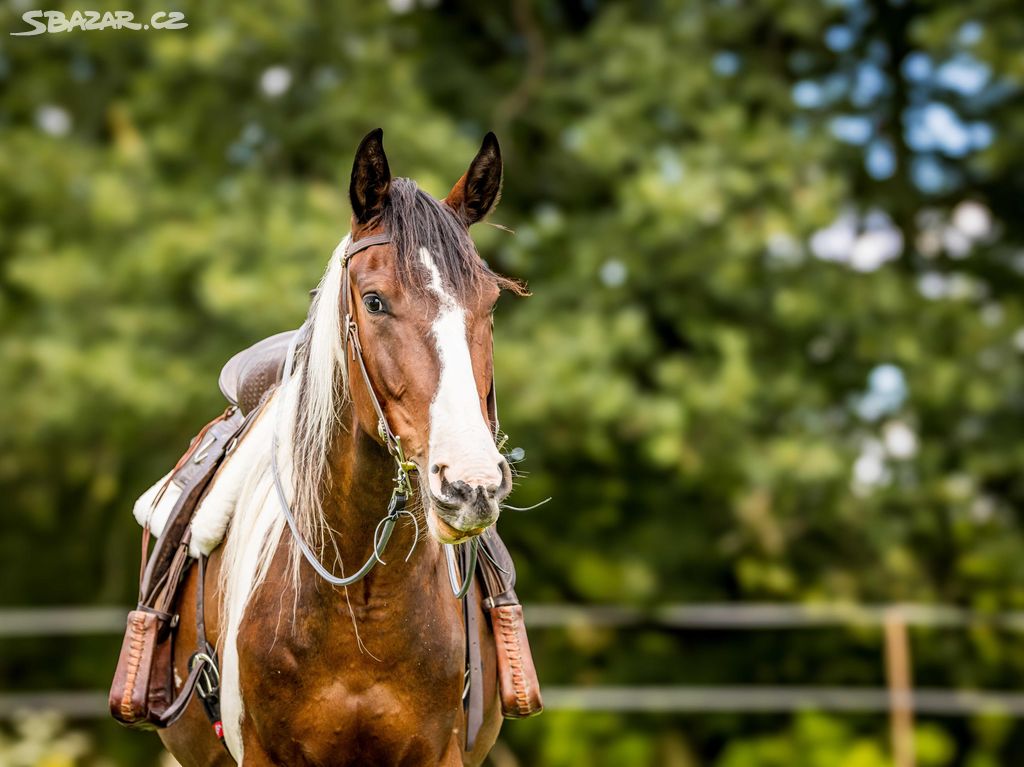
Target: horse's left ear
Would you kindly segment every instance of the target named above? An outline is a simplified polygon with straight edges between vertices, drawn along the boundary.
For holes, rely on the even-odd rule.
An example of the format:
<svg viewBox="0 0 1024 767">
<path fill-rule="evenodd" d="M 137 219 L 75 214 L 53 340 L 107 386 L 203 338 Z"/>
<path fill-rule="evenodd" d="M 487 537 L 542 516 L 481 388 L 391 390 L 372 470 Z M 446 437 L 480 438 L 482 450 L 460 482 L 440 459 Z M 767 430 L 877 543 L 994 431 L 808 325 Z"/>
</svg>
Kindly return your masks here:
<svg viewBox="0 0 1024 767">
<path fill-rule="evenodd" d="M 493 132 L 487 132 L 480 149 L 467 171 L 454 186 L 444 201 L 459 217 L 468 226 L 478 222 L 491 212 L 499 200 L 502 182 L 502 161 L 498 142 Z"/>
</svg>

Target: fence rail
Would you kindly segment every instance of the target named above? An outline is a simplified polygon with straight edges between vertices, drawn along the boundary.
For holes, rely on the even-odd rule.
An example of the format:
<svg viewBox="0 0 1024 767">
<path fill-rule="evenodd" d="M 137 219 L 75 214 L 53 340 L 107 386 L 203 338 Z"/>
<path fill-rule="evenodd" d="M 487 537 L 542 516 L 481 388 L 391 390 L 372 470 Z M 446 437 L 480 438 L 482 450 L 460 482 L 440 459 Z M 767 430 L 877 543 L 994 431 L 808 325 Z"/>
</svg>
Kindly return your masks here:
<svg viewBox="0 0 1024 767">
<path fill-rule="evenodd" d="M 647 609 L 612 605 L 529 604 L 523 607 L 529 628 L 603 627 L 622 628 L 649 626 L 684 629 L 763 630 L 824 628 L 838 626 L 861 627 L 882 626 L 894 616 L 910 627 L 957 628 L 984 626 L 1024 633 L 1024 611 L 983 612 L 945 605 L 903 604 L 878 605 L 836 604 L 809 605 L 753 603 L 700 603 L 696 604 L 668 604 Z M 0 637 L 39 636 L 122 633 L 129 607 L 74 607 L 0 608 Z"/>
<path fill-rule="evenodd" d="M 900 711 L 939 716 L 959 716 L 985 714 L 1024 717 L 1024 694 L 1002 691 L 939 689 L 900 690 L 891 685 L 887 688 L 786 686 L 545 686 L 545 706 L 551 710 L 709 713 L 715 712 L 780 713 L 812 709 L 821 711 L 894 713 Z M 844 626 L 890 628 L 894 626 L 940 628 L 994 627 L 1015 632 L 1024 631 L 1024 611 L 982 612 L 946 605 L 899 604 L 885 605 L 830 604 L 824 605 L 702 603 L 665 605 L 647 609 L 622 606 L 526 605 L 526 620 L 531 629 L 590 627 L 618 628 L 647 627 L 694 630 L 794 630 Z M 119 634 L 124 630 L 127 607 L 0 608 L 0 639 L 17 637 Z M 21 710 L 52 709 L 74 718 L 107 716 L 106 692 L 93 691 L 36 691 L 32 692 L 0 692 L 0 719 Z M 887 658 L 893 652 L 885 643 Z"/>
<path fill-rule="evenodd" d="M 0 638 L 13 637 L 106 634 L 116 634 L 125 631 L 128 608 L 111 606 L 109 607 L 69 607 L 0 609 Z"/>
<path fill-rule="evenodd" d="M 577 625 L 616 628 L 648 625 L 685 629 L 797 629 L 842 626 L 858 627 L 871 626 L 882 627 L 895 618 L 910 626 L 937 628 L 961 628 L 987 626 L 1014 631 L 1024 631 L 1024 611 L 983 612 L 947 605 L 903 604 L 870 605 L 854 604 L 836 604 L 701 603 L 697 604 L 668 604 L 648 609 L 609 605 L 526 605 L 523 610 L 530 628 L 564 627 Z"/>
</svg>

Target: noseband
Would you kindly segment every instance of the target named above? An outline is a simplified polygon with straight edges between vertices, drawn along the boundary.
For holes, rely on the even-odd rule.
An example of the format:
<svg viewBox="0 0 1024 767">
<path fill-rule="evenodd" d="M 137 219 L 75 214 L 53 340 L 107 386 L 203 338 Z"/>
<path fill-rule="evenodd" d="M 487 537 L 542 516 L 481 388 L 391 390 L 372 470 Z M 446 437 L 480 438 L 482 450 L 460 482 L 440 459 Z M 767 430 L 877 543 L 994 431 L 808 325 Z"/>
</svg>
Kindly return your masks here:
<svg viewBox="0 0 1024 767">
<path fill-rule="evenodd" d="M 363 250 L 392 242 L 390 235 L 385 232 L 348 242 L 342 257 L 342 307 L 344 315 L 342 346 L 345 358 L 349 356 L 357 363 L 373 408 L 378 418 L 378 434 L 396 463 L 394 486 L 387 509 L 374 531 L 372 553 L 359 570 L 350 576 L 338 577 L 326 569 L 301 535 L 281 479 L 278 463 L 278 423 L 274 427 L 271 443 L 271 463 L 275 488 L 282 510 L 294 540 L 306 560 L 323 579 L 335 586 L 349 586 L 361 580 L 379 563 L 384 564 L 382 556 L 398 519 L 403 514 L 408 515 L 416 525 L 415 535 L 418 540 L 419 530 L 415 516 L 405 508 L 413 491 L 410 475 L 418 467 L 405 456 L 400 436 L 392 431 L 372 384 L 365 362 L 356 322 L 349 305 L 352 289 L 349 266 L 352 257 Z M 444 544 L 450 584 L 456 599 L 464 598 L 471 583 L 476 564 L 479 542 L 475 537 L 468 544 L 466 567 L 460 584 L 454 544 Z M 308 335 L 309 323 L 308 319 L 291 340 L 282 373 L 281 388 L 288 382 L 293 371 L 295 352 L 299 341 Z M 493 429 L 498 429 L 493 382 L 487 403 Z M 277 415 L 280 420 L 284 413 L 283 406 Z"/>
</svg>

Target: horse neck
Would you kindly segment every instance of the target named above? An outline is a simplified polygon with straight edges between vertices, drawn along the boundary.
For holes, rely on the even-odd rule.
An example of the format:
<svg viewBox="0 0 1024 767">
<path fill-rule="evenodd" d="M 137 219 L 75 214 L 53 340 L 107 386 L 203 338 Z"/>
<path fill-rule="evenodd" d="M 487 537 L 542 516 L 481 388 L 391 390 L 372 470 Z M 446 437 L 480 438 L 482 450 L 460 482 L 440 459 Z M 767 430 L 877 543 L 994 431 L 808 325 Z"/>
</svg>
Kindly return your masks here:
<svg viewBox="0 0 1024 767">
<path fill-rule="evenodd" d="M 394 485 L 395 461 L 382 444 L 368 434 L 366 429 L 358 423 L 352 406 L 347 406 L 333 438 L 325 494 L 322 503 L 327 522 L 334 531 L 334 537 L 346 573 L 354 572 L 372 555 L 375 529 L 386 514 Z M 403 515 L 395 526 L 386 554 L 382 557 L 389 564 L 375 567 L 364 581 L 364 587 L 383 586 L 398 582 L 408 588 L 421 583 L 420 578 L 434 577 L 442 553 L 421 522 L 419 539 L 407 563 L 404 559 L 413 543 L 414 527 L 409 517 Z"/>
</svg>

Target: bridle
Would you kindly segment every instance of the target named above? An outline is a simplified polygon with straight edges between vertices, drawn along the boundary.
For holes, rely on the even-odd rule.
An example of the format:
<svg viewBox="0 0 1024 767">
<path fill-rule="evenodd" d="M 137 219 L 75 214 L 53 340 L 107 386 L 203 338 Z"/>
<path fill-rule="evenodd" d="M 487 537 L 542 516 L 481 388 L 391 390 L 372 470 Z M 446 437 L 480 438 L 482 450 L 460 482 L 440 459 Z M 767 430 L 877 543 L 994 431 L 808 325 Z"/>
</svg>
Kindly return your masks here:
<svg viewBox="0 0 1024 767">
<path fill-rule="evenodd" d="M 391 242 L 390 233 L 383 232 L 356 240 L 348 240 L 342 258 L 342 306 L 344 327 L 342 335 L 343 356 L 356 362 L 378 421 L 378 434 L 396 463 L 394 486 L 387 509 L 374 531 L 372 553 L 359 570 L 349 576 L 339 577 L 327 570 L 300 533 L 281 479 L 278 463 L 278 422 L 273 431 L 271 445 L 271 464 L 275 489 L 285 518 L 296 544 L 306 560 L 323 579 L 335 586 L 349 586 L 363 579 L 378 563 L 385 564 L 382 556 L 399 517 L 407 514 L 416 525 L 416 541 L 419 534 L 418 521 L 405 507 L 413 491 L 410 475 L 417 470 L 416 465 L 405 457 L 400 436 L 392 430 L 374 389 L 366 366 L 355 319 L 350 307 L 352 288 L 350 276 L 350 262 L 353 256 L 366 249 Z M 444 545 L 450 584 L 455 598 L 460 599 L 465 596 L 473 579 L 479 545 L 478 538 L 473 538 L 466 544 L 468 549 L 461 585 L 454 543 Z M 290 341 L 280 384 L 281 390 L 289 380 L 293 371 L 295 354 L 299 342 L 309 334 L 308 319 Z M 494 435 L 498 428 L 493 380 L 487 399 L 488 413 Z M 279 423 L 285 412 L 283 407 L 278 412 Z"/>
</svg>

